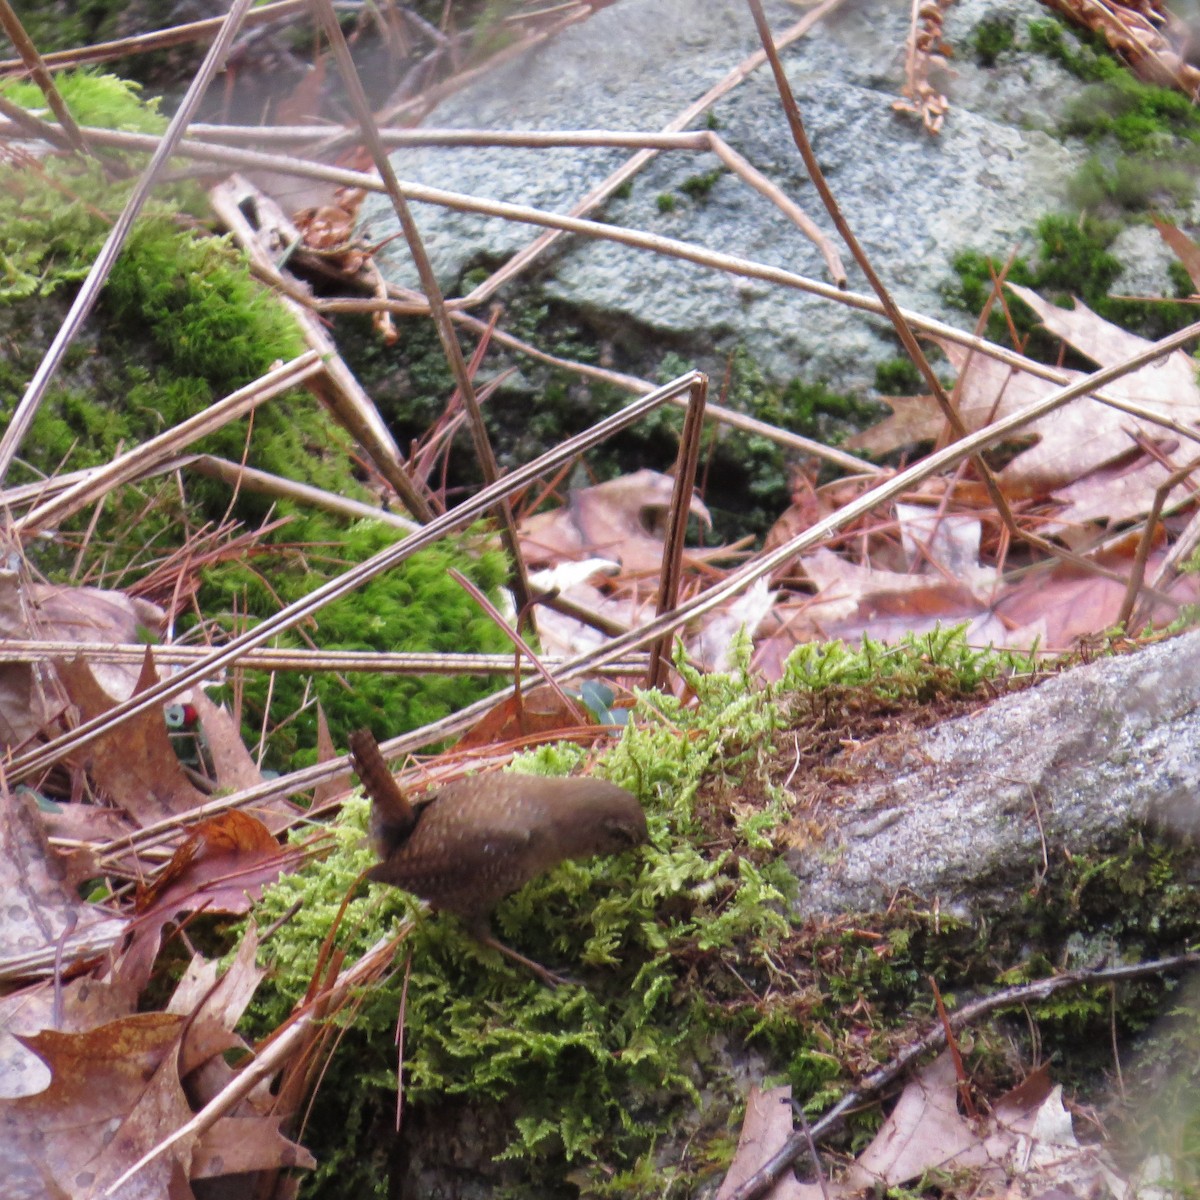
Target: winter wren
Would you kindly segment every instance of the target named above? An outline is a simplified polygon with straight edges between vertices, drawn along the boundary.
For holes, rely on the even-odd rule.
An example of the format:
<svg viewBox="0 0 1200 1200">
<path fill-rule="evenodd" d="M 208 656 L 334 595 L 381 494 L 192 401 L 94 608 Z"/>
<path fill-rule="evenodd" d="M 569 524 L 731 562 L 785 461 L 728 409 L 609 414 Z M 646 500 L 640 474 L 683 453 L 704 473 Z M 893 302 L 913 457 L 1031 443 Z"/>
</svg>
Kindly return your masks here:
<svg viewBox="0 0 1200 1200">
<path fill-rule="evenodd" d="M 350 735 L 351 760 L 372 801 L 371 839 L 382 861 L 368 871 L 369 879 L 399 886 L 458 916 L 478 939 L 522 963 L 549 983 L 563 981 L 490 936 L 488 919 L 497 902 L 567 859 L 618 853 L 647 841 L 646 817 L 634 795 L 611 783 L 593 778 L 557 778 L 504 774 L 470 777 L 446 785 L 417 809 L 410 805 L 387 768 L 373 735 L 365 729 Z"/>
</svg>

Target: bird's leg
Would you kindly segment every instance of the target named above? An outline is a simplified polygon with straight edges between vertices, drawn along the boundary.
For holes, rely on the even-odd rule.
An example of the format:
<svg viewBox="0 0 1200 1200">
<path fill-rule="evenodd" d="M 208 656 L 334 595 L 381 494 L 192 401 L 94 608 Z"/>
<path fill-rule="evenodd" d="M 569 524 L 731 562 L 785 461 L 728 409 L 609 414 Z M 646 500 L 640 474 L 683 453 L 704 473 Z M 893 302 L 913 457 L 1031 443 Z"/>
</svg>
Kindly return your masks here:
<svg viewBox="0 0 1200 1200">
<path fill-rule="evenodd" d="M 552 987 L 566 986 L 572 983 L 570 979 L 557 974 L 502 942 L 485 929 L 481 930 L 472 929 L 472 933 L 480 943 L 496 950 L 525 968 L 546 985 Z"/>
</svg>

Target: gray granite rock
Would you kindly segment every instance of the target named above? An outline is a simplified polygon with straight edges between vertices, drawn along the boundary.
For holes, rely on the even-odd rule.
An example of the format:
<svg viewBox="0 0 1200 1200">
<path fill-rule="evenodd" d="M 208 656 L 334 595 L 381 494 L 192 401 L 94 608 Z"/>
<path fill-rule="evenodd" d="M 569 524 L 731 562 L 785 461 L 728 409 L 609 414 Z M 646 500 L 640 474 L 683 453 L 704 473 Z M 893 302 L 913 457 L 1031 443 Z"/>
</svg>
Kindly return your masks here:
<svg viewBox="0 0 1200 1200">
<path fill-rule="evenodd" d="M 976 917 L 1003 907 L 1063 861 L 1064 852 L 1086 856 L 1126 844 L 1132 830 L 1148 822 L 1192 844 L 1200 828 L 1200 633 L 1193 633 L 1125 655 L 1069 670 L 1031 690 L 1000 699 L 982 711 L 940 725 L 906 743 L 881 743 L 855 767 L 873 777 L 836 807 L 835 826 L 825 851 L 795 855 L 792 865 L 802 884 L 797 906 L 803 912 L 870 910 L 886 904 L 900 888 L 941 901 L 942 908 Z"/>
<path fill-rule="evenodd" d="M 917 119 L 892 111 L 901 82 L 909 6 L 880 0 L 849 0 L 785 53 L 786 66 L 814 146 L 836 196 L 878 271 L 901 304 L 965 326 L 971 318 L 950 308 L 943 297 L 953 254 L 967 245 L 1002 255 L 1024 241 L 1037 218 L 1059 206 L 1082 151 L 1065 147 L 1031 125 L 1048 124 L 1077 84 L 1051 61 L 1007 53 L 989 70 L 970 62 L 970 32 L 984 17 L 1007 16 L 1020 28 L 1045 11 L 1033 0 L 961 0 L 950 9 L 946 30 L 964 60 L 940 80 L 953 104 L 940 137 L 928 134 Z M 658 129 L 758 46 L 745 0 L 620 0 L 552 42 L 485 76 L 431 113 L 427 125 L 527 129 Z M 826 300 L 613 244 L 574 238 L 555 256 L 543 284 L 548 295 L 605 318 L 673 333 L 695 347 L 723 349 L 742 342 L 773 376 L 829 378 L 841 387 L 870 383 L 876 360 L 895 354 L 895 341 L 882 322 Z M 701 200 L 680 190 L 686 180 L 720 165 L 710 154 L 671 152 L 660 155 L 635 179 L 630 196 L 607 204 L 607 220 L 764 262 L 828 282 L 826 267 L 815 246 L 773 205 L 726 172 Z M 626 157 L 615 150 L 414 149 L 396 153 L 400 178 L 562 211 Z M 790 194 L 831 236 L 835 236 L 791 140 L 769 72 L 763 69 L 714 106 L 719 134 Z M 531 238 L 530 228 L 421 206 L 417 215 L 440 278 L 450 285 L 470 266 L 500 261 Z M 394 228 L 387 198 L 373 195 L 362 211 L 366 237 L 381 240 Z M 379 257 L 387 276 L 411 286 L 415 278 L 402 241 L 395 241 Z M 767 11 L 776 29 L 797 18 L 797 7 L 775 3 Z M 853 291 L 870 290 L 845 254 Z M 676 207 L 661 212 L 658 197 L 668 195 Z"/>
</svg>

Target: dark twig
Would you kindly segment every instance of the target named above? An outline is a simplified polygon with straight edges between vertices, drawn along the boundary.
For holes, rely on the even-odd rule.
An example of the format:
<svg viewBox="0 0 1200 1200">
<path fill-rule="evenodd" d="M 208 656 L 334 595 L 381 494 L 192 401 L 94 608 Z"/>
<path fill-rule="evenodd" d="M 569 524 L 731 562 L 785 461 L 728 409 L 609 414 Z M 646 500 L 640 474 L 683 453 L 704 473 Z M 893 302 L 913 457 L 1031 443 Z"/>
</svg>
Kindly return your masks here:
<svg viewBox="0 0 1200 1200">
<path fill-rule="evenodd" d="M 1200 964 L 1200 951 L 1164 959 L 1087 971 L 1068 972 L 1043 980 L 1006 989 L 968 1004 L 949 1017 L 948 1028 L 955 1032 L 999 1009 L 1045 1000 L 1065 988 L 1119 982 L 1177 971 Z M 945 1047 L 948 1029 L 940 1025 L 900 1052 L 892 1061 L 871 1073 L 853 1090 L 845 1096 L 823 1117 L 811 1126 L 813 1139 L 827 1135 L 838 1127 L 849 1113 L 872 1101 L 923 1056 Z M 769 1189 L 808 1147 L 807 1135 L 803 1131 L 792 1134 L 780 1150 L 729 1196 L 726 1200 L 755 1200 Z"/>
</svg>

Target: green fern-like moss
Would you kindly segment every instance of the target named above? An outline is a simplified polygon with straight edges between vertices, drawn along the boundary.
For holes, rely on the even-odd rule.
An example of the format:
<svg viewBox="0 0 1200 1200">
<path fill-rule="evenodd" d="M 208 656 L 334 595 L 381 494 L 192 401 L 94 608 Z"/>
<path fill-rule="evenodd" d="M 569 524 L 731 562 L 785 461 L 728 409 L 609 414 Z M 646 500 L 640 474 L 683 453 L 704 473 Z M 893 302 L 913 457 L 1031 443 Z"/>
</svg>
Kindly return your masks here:
<svg viewBox="0 0 1200 1200">
<path fill-rule="evenodd" d="M 830 935 L 827 959 L 842 964 L 843 978 L 796 995 L 794 979 L 784 980 L 795 930 L 786 900 L 793 886 L 776 841 L 790 814 L 788 795 L 768 789 L 766 803 L 714 810 L 713 795 L 735 794 L 757 775 L 787 715 L 789 696 L 870 681 L 891 695 L 914 697 L 972 687 L 1001 668 L 1000 660 L 968 650 L 959 632 L 894 647 L 807 646 L 794 657 L 778 688 L 757 688 L 741 669 L 728 676 L 701 676 L 678 664 L 698 700 L 693 706 L 655 692 L 640 695 L 623 736 L 592 769 L 637 794 L 647 812 L 652 844 L 634 855 L 565 864 L 500 904 L 493 923 L 499 935 L 529 956 L 578 977 L 584 986 L 550 990 L 473 942 L 451 917 L 421 917 L 403 952 L 413 954 L 406 992 L 405 1101 L 410 1119 L 451 1123 L 464 1106 L 497 1114 L 498 1132 L 488 1144 L 499 1182 L 517 1194 L 563 1195 L 568 1174 L 596 1194 L 646 1196 L 656 1143 L 683 1127 L 693 1130 L 695 1158 L 718 1165 L 728 1160 L 728 1122 L 741 1094 L 723 1047 L 754 1048 L 815 1105 L 837 1096 L 846 1078 L 812 1019 L 827 1004 L 858 1003 L 863 993 L 895 997 L 898 1011 L 921 985 L 934 944 L 932 915 L 895 917 L 895 953 L 882 957 L 848 935 Z M 401 983 L 366 995 L 329 1067 L 309 1133 L 321 1163 L 304 1195 L 386 1194 L 384 1162 L 395 1083 L 393 1037 Z M 252 1029 L 263 1034 L 281 1022 L 308 985 L 321 941 L 354 878 L 372 859 L 362 842 L 367 806 L 356 799 L 337 822 L 335 852 L 269 889 L 255 915 L 262 926 L 300 902 L 299 914 L 263 950 L 271 971 L 255 1002 Z M 352 903 L 341 945 L 353 959 L 395 921 L 416 911 L 404 892 L 373 886 Z M 578 771 L 585 751 L 560 744 L 523 756 L 516 769 L 551 775 Z M 960 937 L 953 921 L 942 919 L 940 937 Z M 356 1137 L 345 1137 L 347 1109 Z"/>
</svg>

